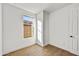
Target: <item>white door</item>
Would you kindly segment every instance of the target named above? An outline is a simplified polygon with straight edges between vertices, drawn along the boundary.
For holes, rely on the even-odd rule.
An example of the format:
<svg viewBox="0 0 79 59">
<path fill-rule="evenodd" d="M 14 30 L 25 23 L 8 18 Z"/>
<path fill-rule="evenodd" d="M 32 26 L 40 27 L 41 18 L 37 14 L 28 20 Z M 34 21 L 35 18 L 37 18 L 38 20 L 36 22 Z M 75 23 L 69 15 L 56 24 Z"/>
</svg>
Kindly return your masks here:
<svg viewBox="0 0 79 59">
<path fill-rule="evenodd" d="M 67 24 L 66 22 L 67 26 L 67 30 L 66 35 L 67 33 L 65 43 L 65 47 L 68 51 L 72 51 L 73 50 L 72 47 L 72 37 L 71 39 L 72 33 L 72 23 L 73 25 L 72 18 L 73 20 L 72 16 L 73 12 L 72 14 L 72 7 L 71 6 L 67 8 L 66 12 L 68 13 L 66 14 L 67 18 L 66 21 L 67 19 Z"/>
<path fill-rule="evenodd" d="M 74 7 L 73 10 L 73 15 L 72 13 L 73 17 L 72 22 L 73 22 L 72 29 L 72 38 L 73 50 L 75 52 L 77 52 L 78 48 L 77 44 L 78 42 L 77 43 L 78 37 L 78 24 L 77 26 L 78 22 L 77 23 L 78 19 L 78 14 L 77 16 L 78 12 L 77 14 L 77 8 Z"/>
<path fill-rule="evenodd" d="M 78 19 L 77 21 L 78 25 L 77 23 L 78 29 L 78 37 L 77 44 L 78 54 L 79 56 L 79 6 L 78 9 L 77 14 L 78 12 L 77 16 L 78 14 Z"/>
<path fill-rule="evenodd" d="M 69 21 L 69 24 L 68 22 L 69 26 L 69 32 L 68 30 L 69 33 L 68 34 L 69 38 L 68 38 L 71 42 L 71 44 L 70 49 L 71 47 L 70 51 L 71 51 L 76 54 L 77 54 L 78 48 L 78 40 L 77 42 L 78 38 L 78 17 L 77 13 L 78 15 L 77 8 L 73 7 L 71 8 L 70 9 L 68 16 L 69 14 L 69 19 L 68 17 Z"/>
</svg>

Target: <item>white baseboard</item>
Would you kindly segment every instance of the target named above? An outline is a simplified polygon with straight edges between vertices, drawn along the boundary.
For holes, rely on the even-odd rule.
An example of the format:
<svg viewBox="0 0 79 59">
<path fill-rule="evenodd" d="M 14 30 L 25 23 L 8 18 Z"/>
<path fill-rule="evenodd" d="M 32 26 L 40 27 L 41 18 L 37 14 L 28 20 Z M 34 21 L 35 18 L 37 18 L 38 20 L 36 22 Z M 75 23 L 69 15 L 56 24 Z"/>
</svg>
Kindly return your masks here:
<svg viewBox="0 0 79 59">
<path fill-rule="evenodd" d="M 35 43 L 42 47 L 49 45 L 47 44 L 43 44 Z"/>
<path fill-rule="evenodd" d="M 27 46 L 18 47 L 9 51 L 3 51 L 6 52 L 1 55 L 6 55 L 7 54 L 18 50 L 23 48 L 31 46 L 35 44 L 34 42 L 33 44 L 31 44 Z"/>
<path fill-rule="evenodd" d="M 54 46 L 55 46 L 59 48 L 67 51 L 73 54 L 78 55 L 79 55 L 79 52 L 75 51 L 69 50 L 60 46 L 50 43 L 48 44 Z"/>
<path fill-rule="evenodd" d="M 49 46 L 50 45 L 55 46 L 59 48 L 67 51 L 74 54 L 79 55 L 79 52 L 74 51 L 70 50 L 67 49 L 54 44 L 50 43 L 49 42 Z M 31 46 L 32 45 L 37 44 L 37 43 L 33 43 L 35 44 L 32 44 L 28 46 L 21 47 L 14 50 L 8 51 L 2 54 L 4 55 L 17 50 L 27 47 Z M 41 45 L 39 46 L 43 47 L 47 45 L 48 45 L 48 44 L 45 44 L 46 45 Z M 38 44 L 38 45 L 39 45 L 39 44 Z"/>
</svg>

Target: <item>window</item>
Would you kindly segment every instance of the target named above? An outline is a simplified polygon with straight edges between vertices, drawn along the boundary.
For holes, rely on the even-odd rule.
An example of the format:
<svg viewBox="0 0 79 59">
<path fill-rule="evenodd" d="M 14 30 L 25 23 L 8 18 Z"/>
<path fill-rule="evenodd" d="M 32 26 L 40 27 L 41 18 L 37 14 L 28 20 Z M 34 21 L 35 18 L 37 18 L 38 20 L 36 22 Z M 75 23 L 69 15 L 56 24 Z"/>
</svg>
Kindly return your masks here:
<svg viewBox="0 0 79 59">
<path fill-rule="evenodd" d="M 23 21 L 24 23 L 23 27 L 24 25 L 24 38 L 32 37 L 32 18 L 28 16 L 23 16 Z"/>
</svg>

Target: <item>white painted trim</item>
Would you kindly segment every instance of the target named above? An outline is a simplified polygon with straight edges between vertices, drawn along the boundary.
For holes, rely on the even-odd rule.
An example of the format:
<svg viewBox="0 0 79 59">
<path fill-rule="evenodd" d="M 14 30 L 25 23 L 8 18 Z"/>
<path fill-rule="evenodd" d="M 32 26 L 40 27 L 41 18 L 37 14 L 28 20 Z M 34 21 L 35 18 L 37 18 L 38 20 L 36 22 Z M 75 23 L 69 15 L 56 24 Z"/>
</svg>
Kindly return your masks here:
<svg viewBox="0 0 79 59">
<path fill-rule="evenodd" d="M 74 54 L 79 55 L 79 52 L 70 50 L 67 49 L 62 47 L 55 44 L 49 43 L 49 45 L 55 46 L 59 48 L 67 51 Z"/>
<path fill-rule="evenodd" d="M 32 44 L 28 46 L 21 47 L 15 48 L 14 50 L 8 51 L 4 51 L 6 52 L 1 55 L 3 55 L 13 52 L 19 50 L 23 48 L 29 47 L 35 44 L 34 42 L 33 44 Z"/>
</svg>

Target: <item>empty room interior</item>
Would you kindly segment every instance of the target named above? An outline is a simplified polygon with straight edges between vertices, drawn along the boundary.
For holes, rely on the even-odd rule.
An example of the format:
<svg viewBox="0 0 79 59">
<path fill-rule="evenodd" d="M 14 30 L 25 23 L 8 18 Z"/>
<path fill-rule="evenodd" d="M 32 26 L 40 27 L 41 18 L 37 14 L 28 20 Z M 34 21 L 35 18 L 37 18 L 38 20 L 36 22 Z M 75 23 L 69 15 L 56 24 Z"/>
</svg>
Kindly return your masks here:
<svg viewBox="0 0 79 59">
<path fill-rule="evenodd" d="M 0 3 L 0 55 L 3 56 L 78 56 L 79 54 L 79 3 Z"/>
</svg>

